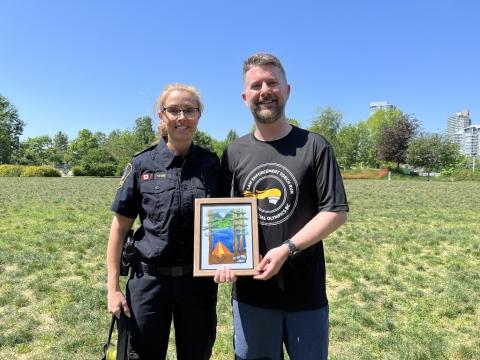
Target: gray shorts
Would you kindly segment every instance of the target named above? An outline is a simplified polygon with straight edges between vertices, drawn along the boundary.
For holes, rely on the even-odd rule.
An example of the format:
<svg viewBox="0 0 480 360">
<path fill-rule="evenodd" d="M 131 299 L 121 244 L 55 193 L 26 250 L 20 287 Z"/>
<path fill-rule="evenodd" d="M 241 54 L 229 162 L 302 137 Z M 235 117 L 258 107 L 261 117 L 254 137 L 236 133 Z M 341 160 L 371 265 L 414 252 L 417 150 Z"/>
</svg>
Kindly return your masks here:
<svg viewBox="0 0 480 360">
<path fill-rule="evenodd" d="M 307 311 L 288 311 L 272 309 L 259 308 L 233 300 L 234 338 L 235 360 L 283 360 L 283 343 L 291 360 L 322 360 L 328 358 L 328 337 L 329 321 L 328 306 L 319 309 Z"/>
</svg>

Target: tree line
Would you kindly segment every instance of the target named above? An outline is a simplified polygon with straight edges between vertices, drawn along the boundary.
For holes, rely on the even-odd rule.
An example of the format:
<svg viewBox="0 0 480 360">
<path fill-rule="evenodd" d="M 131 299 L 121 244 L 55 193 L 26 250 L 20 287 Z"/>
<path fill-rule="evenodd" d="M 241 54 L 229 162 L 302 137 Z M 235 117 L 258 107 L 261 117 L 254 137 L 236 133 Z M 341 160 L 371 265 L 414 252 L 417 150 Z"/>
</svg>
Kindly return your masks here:
<svg viewBox="0 0 480 360">
<path fill-rule="evenodd" d="M 342 113 L 330 107 L 317 109 L 308 130 L 322 135 L 330 142 L 336 154 L 339 165 L 343 170 L 357 167 L 376 168 L 387 166 L 399 168 L 404 164 L 423 169 L 428 172 L 439 171 L 448 171 L 465 163 L 465 158 L 460 155 L 458 146 L 442 134 L 421 132 L 418 119 L 397 109 L 391 110 L 378 110 L 367 119 L 356 124 L 344 124 Z M 155 142 L 157 134 L 153 129 L 152 119 L 147 116 L 137 118 L 131 130 L 115 130 L 108 134 L 82 129 L 73 140 L 60 130 L 52 137 L 45 135 L 27 138 L 24 142 L 19 140 L 25 124 L 19 117 L 17 109 L 4 97 L 0 94 L 0 164 L 41 165 L 51 165 L 55 167 L 71 169 L 75 175 L 108 176 L 121 174 L 126 164 L 134 154 Z M 194 139 L 196 144 L 206 147 L 221 156 L 227 145 L 239 136 L 232 128 L 224 140 L 218 140 L 198 129 Z M 298 120 L 289 117 L 288 122 L 300 127 Z"/>
</svg>

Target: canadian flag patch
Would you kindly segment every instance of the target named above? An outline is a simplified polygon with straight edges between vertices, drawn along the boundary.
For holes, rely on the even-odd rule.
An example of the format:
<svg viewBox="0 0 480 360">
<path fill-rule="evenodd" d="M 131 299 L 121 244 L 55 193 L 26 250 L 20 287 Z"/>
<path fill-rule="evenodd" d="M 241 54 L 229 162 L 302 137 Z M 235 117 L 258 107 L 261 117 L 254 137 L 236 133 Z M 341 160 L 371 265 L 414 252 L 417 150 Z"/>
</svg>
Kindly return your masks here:
<svg viewBox="0 0 480 360">
<path fill-rule="evenodd" d="M 150 180 L 154 178 L 154 174 L 152 173 L 145 173 L 141 175 L 141 180 L 144 181 Z"/>
</svg>

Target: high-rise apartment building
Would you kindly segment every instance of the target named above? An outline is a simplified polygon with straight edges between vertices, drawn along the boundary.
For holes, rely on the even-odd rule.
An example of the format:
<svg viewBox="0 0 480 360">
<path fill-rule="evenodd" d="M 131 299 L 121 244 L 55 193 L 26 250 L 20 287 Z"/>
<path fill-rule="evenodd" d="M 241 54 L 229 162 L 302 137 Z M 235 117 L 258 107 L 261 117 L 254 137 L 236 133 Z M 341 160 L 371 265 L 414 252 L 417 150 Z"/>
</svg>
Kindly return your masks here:
<svg viewBox="0 0 480 360">
<path fill-rule="evenodd" d="M 472 121 L 471 121 L 468 108 L 462 112 L 458 112 L 448 118 L 448 121 L 446 135 L 457 144 L 459 145 L 460 151 L 463 155 L 472 156 L 480 156 L 480 125 L 471 125 Z"/>
<path fill-rule="evenodd" d="M 480 125 L 471 125 L 457 132 L 454 137 L 454 141 L 459 144 L 461 153 L 468 156 L 480 156 Z"/>
<path fill-rule="evenodd" d="M 397 109 L 395 108 L 397 107 L 391 104 L 386 101 L 381 101 L 379 102 L 370 102 L 369 106 L 370 114 L 371 115 L 377 111 L 380 110 L 385 110 L 385 111 Z"/>
<path fill-rule="evenodd" d="M 469 114 L 469 109 L 464 110 L 456 113 L 448 118 L 447 128 L 446 135 L 453 140 L 457 137 L 456 133 L 466 128 L 471 125 L 471 120 Z"/>
</svg>

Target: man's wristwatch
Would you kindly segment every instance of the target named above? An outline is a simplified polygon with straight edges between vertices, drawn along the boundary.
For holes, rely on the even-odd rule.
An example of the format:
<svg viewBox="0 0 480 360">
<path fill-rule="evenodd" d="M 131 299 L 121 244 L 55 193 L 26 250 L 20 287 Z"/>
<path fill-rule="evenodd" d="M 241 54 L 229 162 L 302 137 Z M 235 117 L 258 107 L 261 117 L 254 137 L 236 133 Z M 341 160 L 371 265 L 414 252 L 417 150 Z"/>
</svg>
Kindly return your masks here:
<svg viewBox="0 0 480 360">
<path fill-rule="evenodd" d="M 296 246 L 291 239 L 289 239 L 282 243 L 288 246 L 289 250 L 289 257 L 293 258 L 297 256 L 300 252 L 300 251 Z"/>
</svg>

